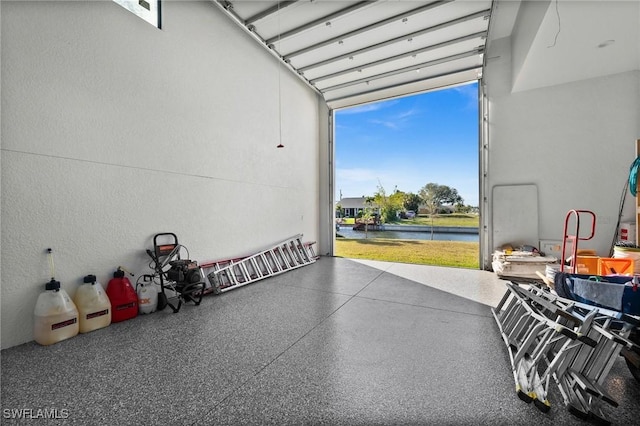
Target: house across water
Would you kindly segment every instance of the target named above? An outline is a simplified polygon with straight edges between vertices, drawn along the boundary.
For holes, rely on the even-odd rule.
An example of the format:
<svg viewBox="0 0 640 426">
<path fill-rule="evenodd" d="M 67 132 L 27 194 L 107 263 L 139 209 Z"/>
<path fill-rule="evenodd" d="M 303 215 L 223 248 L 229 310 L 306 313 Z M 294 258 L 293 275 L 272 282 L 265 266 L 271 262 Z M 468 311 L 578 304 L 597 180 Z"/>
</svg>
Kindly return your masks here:
<svg viewBox="0 0 640 426">
<path fill-rule="evenodd" d="M 336 209 L 336 214 L 340 217 L 356 217 L 364 211 L 364 209 L 368 207 L 372 209 L 372 213 L 379 215 L 380 213 L 380 207 L 373 201 L 367 202 L 371 198 L 362 196 L 363 197 L 351 197 L 341 198 L 337 205 L 340 207 L 340 210 Z"/>
</svg>

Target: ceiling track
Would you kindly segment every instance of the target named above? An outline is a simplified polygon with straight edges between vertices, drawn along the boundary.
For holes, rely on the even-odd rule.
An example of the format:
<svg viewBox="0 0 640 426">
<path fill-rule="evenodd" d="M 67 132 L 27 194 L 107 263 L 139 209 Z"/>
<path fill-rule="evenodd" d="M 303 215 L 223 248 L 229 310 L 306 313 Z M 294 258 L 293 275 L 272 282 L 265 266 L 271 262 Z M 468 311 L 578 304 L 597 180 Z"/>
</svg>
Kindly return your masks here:
<svg viewBox="0 0 640 426">
<path fill-rule="evenodd" d="M 490 11 L 488 19 L 487 28 L 487 32 L 488 34 L 491 30 L 493 24 L 492 17 L 495 16 L 494 13 L 497 7 L 497 0 L 492 0 L 491 3 Z M 483 69 L 485 69 L 487 60 L 487 55 L 485 55 L 483 59 Z"/>
<path fill-rule="evenodd" d="M 460 60 L 484 53 L 488 30 L 482 27 L 479 18 L 490 19 L 496 1 L 491 1 L 491 5 L 465 7 L 460 9 L 465 11 L 452 18 L 449 9 L 438 7 L 455 2 L 452 0 L 439 0 L 419 3 L 418 7 L 386 17 L 378 15 L 377 22 L 368 23 L 363 9 L 383 2 L 379 0 L 344 1 L 338 10 L 318 18 L 309 13 L 300 0 L 279 1 L 276 5 L 267 5 L 267 9 L 256 12 L 257 7 L 249 8 L 234 0 L 211 0 L 220 10 L 247 34 L 255 40 L 300 80 L 328 103 L 353 99 L 379 92 L 400 88 L 413 91 L 410 85 L 425 86 L 419 83 L 451 75 L 453 79 L 471 77 L 470 71 L 482 70 L 486 58 L 479 58 L 480 64 L 464 67 Z M 426 12 L 440 23 L 389 39 L 385 39 L 385 25 L 408 20 Z M 324 40 L 315 32 L 305 33 L 311 29 L 326 25 L 336 19 L 355 20 L 357 24 L 351 26 L 351 30 Z M 333 48 L 333 44 L 342 44 L 347 38 L 359 36 L 368 32 L 378 37 L 379 42 L 346 52 Z M 280 20 L 285 15 L 299 22 L 290 22 L 289 30 L 268 37 L 262 31 L 261 21 L 276 18 Z M 421 47 L 410 50 L 410 45 L 402 43 L 441 30 L 449 37 L 435 43 L 428 39 L 421 39 Z M 292 52 L 283 53 L 281 40 L 297 36 L 303 37 L 298 42 L 306 40 Z M 438 58 L 407 66 L 408 58 L 433 51 Z M 375 72 L 374 67 L 386 64 L 387 71 L 349 81 L 350 77 L 359 77 L 355 73 L 364 71 Z M 434 75 L 429 75 L 430 68 L 451 62 L 450 68 L 462 67 Z M 382 79 L 401 75 L 395 83 L 387 82 L 385 87 L 368 87 L 370 83 L 385 84 Z M 282 10 L 297 3 L 302 6 L 292 14 Z M 317 88 L 318 83 L 331 84 L 330 78 L 343 78 L 326 88 Z M 359 61 L 334 63 L 368 53 L 367 58 L 359 57 Z M 331 93 L 344 88 L 350 88 L 337 97 L 330 100 Z M 298 68 L 292 64 L 311 60 L 317 61 Z M 319 48 L 325 58 L 318 60 L 312 56 Z M 326 69 L 308 72 L 330 64 L 335 64 Z M 302 61 L 291 59 L 307 53 Z M 415 79 L 408 73 L 417 71 Z M 238 13 L 234 9 L 234 3 L 238 3 Z M 451 53 L 464 49 L 471 49 L 460 53 Z M 461 43 L 466 43 L 465 47 L 455 47 Z M 397 9 L 389 9 L 389 13 L 397 12 Z M 479 6 L 485 9 L 474 12 Z M 251 14 L 243 12 L 251 8 Z M 306 72 L 314 77 L 305 77 Z M 440 84 L 437 79 L 431 84 Z M 353 64 L 368 61 L 359 65 Z"/>
<path fill-rule="evenodd" d="M 333 98 L 325 98 L 327 103 L 333 103 L 355 98 L 359 96 L 363 96 L 382 91 L 392 89 L 399 86 L 406 86 L 412 84 L 428 81 L 460 73 L 477 70 L 480 71 L 483 67 L 480 65 L 479 65 L 457 69 L 453 71 L 434 75 L 416 79 L 399 84 L 377 87 L 367 91 L 357 92 L 359 93 Z"/>
<path fill-rule="evenodd" d="M 426 68 L 444 63 L 466 58 L 475 55 L 479 55 L 483 53 L 483 48 L 477 48 L 472 50 L 462 53 L 414 65 L 400 69 L 371 76 L 329 87 L 322 89 L 320 89 L 323 94 L 327 92 L 363 83 L 368 83 L 375 80 L 401 74 Z"/>
<path fill-rule="evenodd" d="M 477 38 L 486 38 L 487 32 L 485 31 L 475 33 L 471 34 L 418 49 L 401 54 L 389 57 L 365 64 L 340 71 L 314 78 L 309 80 L 311 84 L 316 84 L 317 82 L 347 74 L 356 71 L 362 71 L 369 68 L 416 55 L 440 48 Z"/>
<path fill-rule="evenodd" d="M 302 25 L 271 38 L 265 41 L 268 45 L 285 39 L 309 29 L 315 27 L 353 12 L 365 7 L 367 7 L 379 0 L 369 0 L 367 1 L 363 1 L 328 15 L 322 17 L 308 23 Z"/>
<path fill-rule="evenodd" d="M 454 0 L 441 0 L 411 10 L 394 16 L 357 29 L 318 43 L 306 47 L 290 53 L 283 55 L 286 60 L 317 49 L 349 38 L 388 24 L 434 8 L 451 2 Z"/>
<path fill-rule="evenodd" d="M 261 45 L 267 51 L 285 66 L 291 72 L 306 85 L 319 95 L 322 96 L 322 93 L 286 61 L 284 59 L 280 54 L 268 46 L 262 38 L 244 24 L 244 20 L 237 15 L 233 10 L 233 6 L 229 1 L 223 0 L 212 0 L 212 3 L 218 7 L 223 13 L 230 17 L 232 21 Z"/>
<path fill-rule="evenodd" d="M 427 34 L 431 32 L 443 29 L 481 17 L 485 17 L 491 11 L 487 10 L 485 10 L 474 13 L 423 29 L 412 33 L 407 34 L 379 43 L 359 49 L 337 56 L 312 64 L 298 68 L 298 72 L 304 72 L 317 67 L 335 62 L 339 60 L 364 53 L 399 42 Z M 284 59 L 289 59 L 286 55 Z"/>
<path fill-rule="evenodd" d="M 244 25 L 248 26 L 275 13 L 279 12 L 283 9 L 295 3 L 299 0 L 291 0 L 289 1 L 284 1 L 278 2 L 278 4 L 262 12 L 255 15 L 244 20 Z M 227 3 L 232 4 L 228 0 Z"/>
</svg>

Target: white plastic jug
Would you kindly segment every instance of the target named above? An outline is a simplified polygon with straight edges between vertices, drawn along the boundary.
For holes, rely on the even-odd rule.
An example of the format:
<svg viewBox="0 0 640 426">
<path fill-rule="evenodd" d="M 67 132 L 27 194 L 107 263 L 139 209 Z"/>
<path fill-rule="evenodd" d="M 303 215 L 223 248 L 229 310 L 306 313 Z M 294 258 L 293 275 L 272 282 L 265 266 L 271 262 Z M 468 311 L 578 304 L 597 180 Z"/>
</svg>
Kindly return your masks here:
<svg viewBox="0 0 640 426">
<path fill-rule="evenodd" d="M 77 289 L 73 299 L 79 313 L 79 333 L 87 333 L 105 327 L 111 324 L 111 303 L 101 284 L 96 281 L 95 275 L 88 275 L 84 277 L 84 283 Z"/>
<path fill-rule="evenodd" d="M 157 308 L 158 302 L 158 290 L 156 284 L 152 283 L 137 283 L 138 289 L 137 289 L 139 312 L 141 314 L 149 314 L 155 312 Z"/>
<path fill-rule="evenodd" d="M 60 282 L 53 280 L 46 284 L 45 291 L 39 295 L 36 304 L 34 311 L 34 340 L 41 345 L 50 345 L 75 336 L 79 333 L 78 311 L 74 303 L 65 290 L 60 288 Z"/>
</svg>

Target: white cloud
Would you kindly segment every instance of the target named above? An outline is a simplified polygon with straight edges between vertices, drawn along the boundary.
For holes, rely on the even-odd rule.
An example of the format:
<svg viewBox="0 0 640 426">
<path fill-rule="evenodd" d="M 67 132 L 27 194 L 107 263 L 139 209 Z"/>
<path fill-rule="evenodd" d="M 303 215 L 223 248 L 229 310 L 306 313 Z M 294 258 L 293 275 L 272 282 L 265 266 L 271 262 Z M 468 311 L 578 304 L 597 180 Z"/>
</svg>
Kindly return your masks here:
<svg viewBox="0 0 640 426">
<path fill-rule="evenodd" d="M 411 188 L 417 185 L 412 175 L 405 170 L 387 169 L 347 168 L 336 168 L 336 198 L 339 199 L 341 193 L 343 197 L 373 196 L 381 184 L 388 195 L 396 188 L 400 190 L 407 191 Z"/>
<path fill-rule="evenodd" d="M 467 84 L 453 87 L 454 91 L 467 98 L 467 103 L 466 108 L 474 107 L 477 106 L 478 98 L 478 90 L 477 85 L 473 84 Z"/>
<path fill-rule="evenodd" d="M 453 90 L 459 93 L 470 96 L 476 97 L 478 92 L 477 83 L 475 82 L 470 82 L 472 83 L 463 84 L 452 87 Z"/>
<path fill-rule="evenodd" d="M 404 119 L 417 114 L 420 112 L 418 109 L 413 108 L 411 109 L 397 114 L 396 118 L 399 119 Z"/>
<path fill-rule="evenodd" d="M 336 168 L 335 172 L 336 176 L 336 199 L 339 199 L 341 194 L 344 197 L 349 197 L 372 196 L 376 191 L 379 179 L 380 172 L 372 169 L 360 168 Z"/>
<path fill-rule="evenodd" d="M 344 109 L 337 111 L 338 114 L 353 114 L 366 113 L 383 109 L 394 105 L 399 102 L 396 100 L 391 100 L 389 101 L 377 102 Z"/>
<path fill-rule="evenodd" d="M 394 130 L 398 128 L 398 124 L 396 121 L 388 120 L 381 120 L 373 119 L 367 121 L 372 124 L 376 124 L 384 126 Z"/>
<path fill-rule="evenodd" d="M 420 113 L 420 110 L 414 108 L 392 115 L 386 119 L 374 119 L 368 120 L 369 123 L 381 125 L 394 130 L 405 127 L 405 124 L 409 122 L 410 117 Z"/>
</svg>

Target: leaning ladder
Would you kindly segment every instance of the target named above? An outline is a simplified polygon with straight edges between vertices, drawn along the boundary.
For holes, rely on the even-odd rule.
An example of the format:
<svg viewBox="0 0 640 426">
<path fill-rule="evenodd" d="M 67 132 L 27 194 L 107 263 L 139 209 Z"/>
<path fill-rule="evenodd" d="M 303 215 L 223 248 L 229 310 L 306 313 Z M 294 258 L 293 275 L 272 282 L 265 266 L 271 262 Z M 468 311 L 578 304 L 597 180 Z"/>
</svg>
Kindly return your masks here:
<svg viewBox="0 0 640 426">
<path fill-rule="evenodd" d="M 232 259 L 228 259 L 203 263 L 200 266 L 204 275 L 208 278 L 210 287 L 205 289 L 205 293 L 219 294 L 260 280 L 269 277 L 313 263 L 318 259 L 313 246 L 316 242 L 302 242 L 302 233 L 275 244 L 270 248 L 250 256 Z"/>
</svg>

